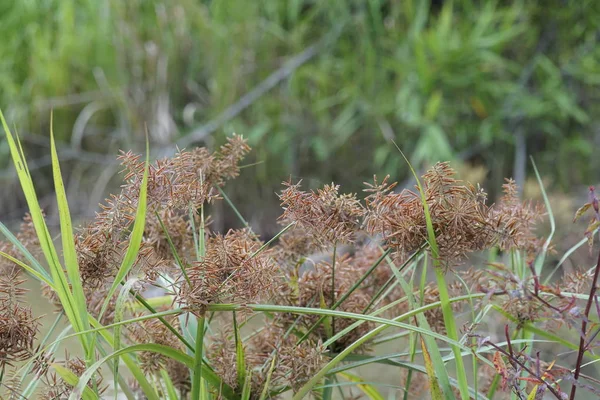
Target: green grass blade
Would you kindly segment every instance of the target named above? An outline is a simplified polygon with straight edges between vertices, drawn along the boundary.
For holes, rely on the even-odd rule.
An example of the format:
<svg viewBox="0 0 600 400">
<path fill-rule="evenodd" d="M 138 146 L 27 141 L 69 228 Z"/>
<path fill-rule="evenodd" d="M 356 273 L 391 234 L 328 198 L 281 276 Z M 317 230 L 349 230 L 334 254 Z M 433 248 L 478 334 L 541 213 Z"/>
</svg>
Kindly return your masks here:
<svg viewBox="0 0 600 400">
<path fill-rule="evenodd" d="M 120 266 L 113 283 L 106 296 L 98 319 L 101 320 L 109 305 L 111 299 L 121 282 L 131 269 L 136 261 L 141 244 L 145 227 L 147 199 L 148 174 L 149 168 L 149 145 L 147 138 L 146 143 L 146 159 L 143 177 L 138 198 L 138 206 L 136 212 L 134 225 L 129 240 L 129 244 L 125 255 Z"/>
<path fill-rule="evenodd" d="M 5 236 L 7 240 L 17 248 L 26 259 L 35 271 L 40 275 L 44 277 L 47 281 L 51 281 L 51 277 L 46 270 L 35 258 L 29 251 L 8 229 L 1 221 L 0 224 L 0 232 Z"/>
<path fill-rule="evenodd" d="M 384 400 L 384 398 L 374 385 L 360 383 L 364 380 L 360 377 L 349 373 L 341 373 L 340 375 L 346 379 L 352 382 L 356 383 L 356 385 L 369 399 L 374 400 Z"/>
<path fill-rule="evenodd" d="M 238 218 L 242 223 L 245 227 L 250 227 L 249 223 L 245 220 L 239 211 L 232 202 L 222 189 L 221 187 L 217 186 L 218 191 L 226 202 L 234 212 Z"/>
<path fill-rule="evenodd" d="M 234 335 L 236 351 L 236 366 L 238 382 L 238 387 L 243 387 L 246 382 L 246 374 L 247 368 L 245 358 L 245 353 L 242 340 L 240 336 L 240 329 L 238 325 L 236 316 L 236 312 L 234 310 L 233 315 L 233 323 Z"/>
<path fill-rule="evenodd" d="M 139 366 L 137 362 L 132 359 L 129 355 L 123 355 L 121 358 L 133 376 L 133 377 L 148 400 L 160 400 L 152 385 L 148 381 L 144 373 Z M 91 325 L 98 330 L 100 334 L 109 346 L 114 347 L 114 337 L 108 332 L 106 328 L 101 326 L 94 318 L 90 318 Z"/>
<path fill-rule="evenodd" d="M 64 263 L 71 286 L 76 308 L 80 318 L 82 330 L 88 330 L 90 326 L 88 320 L 87 303 L 83 288 L 79 271 L 78 259 L 75 246 L 72 223 L 65 188 L 62 178 L 54 136 L 53 127 L 53 119 L 51 113 L 50 126 L 50 137 L 51 153 L 53 176 L 60 223 L 62 242 Z M 93 356 L 93 349 L 88 348 L 87 361 L 90 362 Z M 90 337 L 82 337 L 89 343 Z"/>
<path fill-rule="evenodd" d="M 178 400 L 180 396 L 178 396 L 175 388 L 169 375 L 165 369 L 163 368 L 160 372 L 161 377 L 163 382 L 166 387 L 167 397 L 168 400 Z"/>
<path fill-rule="evenodd" d="M 82 393 L 84 388 L 91 378 L 102 365 L 108 361 L 120 356 L 143 351 L 148 351 L 163 355 L 169 358 L 182 363 L 189 368 L 193 368 L 195 364 L 194 358 L 184 353 L 169 346 L 160 345 L 151 343 L 149 344 L 139 344 L 130 346 L 123 348 L 104 357 L 99 360 L 87 369 L 81 376 L 77 384 L 70 395 L 69 400 L 77 400 Z M 228 399 L 236 399 L 240 398 L 226 384 L 218 388 L 223 396 Z M 203 375 L 208 378 L 214 378 L 214 372 L 203 365 Z"/>
<path fill-rule="evenodd" d="M 185 266 L 177 251 L 172 241 L 171 237 L 162 220 L 158 212 L 155 211 L 155 215 L 157 218 L 169 245 L 171 251 L 187 283 L 191 286 L 191 283 L 187 274 Z"/>
<path fill-rule="evenodd" d="M 397 149 L 402 155 L 409 167 L 417 183 L 426 220 L 428 236 L 428 240 L 432 255 L 441 303 L 441 307 L 448 336 L 454 341 L 458 341 L 458 333 L 454 314 L 449 301 L 449 296 L 447 286 L 445 280 L 445 274 L 440 264 L 439 257 L 439 252 L 430 212 L 425 193 L 419 178 L 414 169 L 407 158 L 396 144 Z M 455 358 L 457 373 L 461 396 L 462 400 L 469 400 L 469 387 L 464 364 L 459 347 L 453 346 L 452 348 Z M 432 354 L 433 362 L 445 395 L 445 399 L 453 399 L 454 395 L 450 389 L 446 379 L 438 374 L 442 373 L 447 376 L 447 371 L 436 361 L 437 355 Z M 427 343 L 428 347 L 431 343 Z"/>
<path fill-rule="evenodd" d="M 43 216 L 35 191 L 20 142 L 12 136 L 2 113 L 0 110 L 0 120 L 5 131 L 10 150 L 11 155 L 22 189 L 24 193 L 34 227 L 43 253 L 49 266 L 54 289 L 68 318 L 75 330 L 79 332 L 84 330 L 80 315 L 77 311 L 75 301 L 69 287 L 69 283 L 66 275 L 60 263 L 59 258 Z M 87 351 L 87 344 L 82 337 L 81 341 L 85 351 Z"/>
<path fill-rule="evenodd" d="M 550 233 L 545 241 L 541 252 L 536 259 L 534 266 L 534 268 L 536 275 L 540 276 L 541 274 L 545 259 L 552 239 L 555 233 L 556 226 L 554 217 L 550 203 L 548 198 L 541 178 L 536 165 L 532 157 L 530 157 L 538 183 L 539 184 L 547 211 L 548 212 L 551 229 Z"/>
<path fill-rule="evenodd" d="M 196 334 L 194 356 L 194 364 L 192 368 L 193 379 L 192 382 L 192 388 L 191 399 L 199 399 L 201 392 L 203 377 L 202 378 L 203 368 L 203 350 L 205 327 L 205 322 L 204 318 L 197 318 Z"/>
<path fill-rule="evenodd" d="M 276 354 L 272 359 L 270 368 L 269 368 L 262 392 L 260 397 L 259 400 L 264 400 L 266 399 L 269 392 L 269 388 L 277 357 L 276 358 Z"/>
<path fill-rule="evenodd" d="M 66 383 L 72 386 L 76 386 L 79 382 L 79 378 L 70 370 L 58 364 L 52 364 L 53 369 L 57 372 Z M 92 400 L 99 399 L 98 397 L 89 387 L 85 386 L 83 389 L 83 392 L 80 397 L 84 400 Z"/>
<path fill-rule="evenodd" d="M 35 269 L 29 266 L 21 261 L 6 253 L 0 251 L 0 257 L 3 257 L 12 262 L 18 265 L 22 268 L 28 273 L 40 281 L 46 283 L 52 290 L 56 290 L 51 280 L 41 274 Z"/>
<path fill-rule="evenodd" d="M 242 391 L 241 400 L 250 400 L 250 397 L 252 393 L 251 391 L 252 375 L 251 371 L 248 371 L 248 373 L 244 373 L 245 379 L 244 378 L 244 383 L 242 387 Z"/>
<path fill-rule="evenodd" d="M 364 281 L 380 264 L 387 256 L 392 251 L 389 249 L 384 251 L 382 255 L 361 277 L 361 278 L 356 281 L 351 288 L 350 288 L 332 305 L 331 309 L 334 310 L 338 308 Z M 302 337 L 298 340 L 297 344 L 299 344 L 306 340 L 313 331 L 324 322 L 325 318 L 326 317 L 322 317 L 318 320 L 312 325 Z"/>
<path fill-rule="evenodd" d="M 125 310 L 127 301 L 129 298 L 129 293 L 133 286 L 139 280 L 136 278 L 130 278 L 123 286 L 120 292 L 115 305 L 114 322 L 117 323 L 123 320 Z M 114 339 L 113 348 L 116 351 L 121 348 L 121 331 L 122 325 L 118 325 L 114 327 L 113 335 Z M 113 368 L 114 390 L 116 391 L 118 387 L 119 369 L 119 358 L 117 357 L 113 364 Z"/>
</svg>

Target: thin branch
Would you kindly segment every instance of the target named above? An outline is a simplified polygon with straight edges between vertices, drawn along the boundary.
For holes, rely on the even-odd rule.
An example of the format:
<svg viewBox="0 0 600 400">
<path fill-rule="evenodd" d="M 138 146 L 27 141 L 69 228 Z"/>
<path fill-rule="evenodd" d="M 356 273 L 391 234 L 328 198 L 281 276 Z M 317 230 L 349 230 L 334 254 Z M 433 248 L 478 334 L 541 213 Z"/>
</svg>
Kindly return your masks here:
<svg viewBox="0 0 600 400">
<path fill-rule="evenodd" d="M 585 339 L 588 319 L 592 304 L 593 304 L 600 271 L 600 251 L 599 253 L 598 260 L 596 266 L 591 288 L 581 325 L 581 333 L 576 366 L 574 374 L 574 381 L 577 382 L 579 377 L 584 355 L 586 348 L 586 341 Z M 574 400 L 577 387 L 577 385 L 573 383 L 569 399 Z"/>
<path fill-rule="evenodd" d="M 234 118 L 265 94 L 291 75 L 295 70 L 310 60 L 319 53 L 326 48 L 340 36 L 345 23 L 340 23 L 337 27 L 323 37 L 316 43 L 307 48 L 284 63 L 282 67 L 275 71 L 250 91 L 244 95 L 235 103 L 231 105 L 215 118 L 204 125 L 194 130 L 176 142 L 179 148 L 185 148 L 193 143 L 202 141 L 217 130 L 225 123 Z"/>
</svg>

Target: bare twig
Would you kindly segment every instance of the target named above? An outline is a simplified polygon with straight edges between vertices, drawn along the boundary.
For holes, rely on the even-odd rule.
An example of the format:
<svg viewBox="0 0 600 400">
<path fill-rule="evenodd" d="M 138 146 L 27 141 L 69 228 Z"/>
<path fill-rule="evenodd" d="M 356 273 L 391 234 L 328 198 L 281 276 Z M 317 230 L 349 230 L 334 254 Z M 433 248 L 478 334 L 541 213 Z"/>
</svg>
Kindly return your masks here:
<svg viewBox="0 0 600 400">
<path fill-rule="evenodd" d="M 322 38 L 316 43 L 307 48 L 284 63 L 282 67 L 275 71 L 259 84 L 250 91 L 244 95 L 235 103 L 231 105 L 215 118 L 204 125 L 194 130 L 179 140 L 177 144 L 180 148 L 184 148 L 195 142 L 201 141 L 221 127 L 226 122 L 234 118 L 258 99 L 292 74 L 298 68 L 307 62 L 333 42 L 339 37 L 343 29 L 344 23 L 340 23 L 336 28 Z"/>
<path fill-rule="evenodd" d="M 599 254 L 596 266 L 593 280 L 585 310 L 582 320 L 580 341 L 579 346 L 578 353 L 574 375 L 574 381 L 577 382 L 579 377 L 585 351 L 587 347 L 585 339 L 588 319 L 591 308 L 594 301 L 600 270 L 600 251 Z M 577 387 L 577 385 L 573 383 L 569 399 L 574 400 Z"/>
</svg>

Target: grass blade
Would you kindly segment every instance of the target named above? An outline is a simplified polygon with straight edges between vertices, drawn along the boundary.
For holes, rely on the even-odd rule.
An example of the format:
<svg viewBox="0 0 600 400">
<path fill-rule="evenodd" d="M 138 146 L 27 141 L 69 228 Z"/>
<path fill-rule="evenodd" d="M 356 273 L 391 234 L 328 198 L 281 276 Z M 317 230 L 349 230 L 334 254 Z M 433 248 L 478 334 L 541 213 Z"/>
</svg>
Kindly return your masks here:
<svg viewBox="0 0 600 400">
<path fill-rule="evenodd" d="M 79 271 L 78 259 L 75 246 L 72 222 L 64 185 L 62 178 L 54 136 L 53 127 L 53 118 L 51 113 L 50 124 L 50 137 L 51 153 L 53 176 L 60 223 L 64 262 L 68 278 L 71 285 L 75 306 L 79 315 L 82 330 L 88 330 L 90 326 L 88 320 L 87 303 L 83 288 Z M 94 352 L 94 348 L 88 348 L 87 361 L 91 362 Z M 83 337 L 87 343 L 91 342 L 89 337 Z"/>
<path fill-rule="evenodd" d="M 196 335 L 194 354 L 194 363 L 192 367 L 193 379 L 192 384 L 192 388 L 191 399 L 199 399 L 200 397 L 201 390 L 203 378 L 202 379 L 203 359 L 203 346 L 205 327 L 205 322 L 204 318 L 197 318 Z"/>
<path fill-rule="evenodd" d="M 36 195 L 34 186 L 27 165 L 21 145 L 18 139 L 13 137 L 8 127 L 2 112 L 0 110 L 0 120 L 5 131 L 10 150 L 11 155 L 22 189 L 24 193 L 34 227 L 43 253 L 49 266 L 54 289 L 69 320 L 76 332 L 80 332 L 84 330 L 80 314 L 76 311 L 78 308 L 69 287 L 69 283 L 66 275 L 60 263 L 57 251 L 54 245 L 50 234 L 44 219 L 43 214 Z M 87 344 L 85 338 L 80 338 L 81 343 L 87 355 Z"/>
<path fill-rule="evenodd" d="M 180 351 L 168 346 L 150 343 L 148 344 L 139 344 L 130 346 L 123 348 L 104 357 L 99 360 L 87 369 L 81 376 L 77 384 L 70 395 L 69 400 L 77 400 L 83 391 L 88 382 L 96 371 L 106 362 L 120 356 L 143 351 L 148 351 L 163 355 L 174 360 L 182 363 L 192 369 L 195 365 L 194 358 Z M 228 399 L 237 400 L 239 398 L 228 385 L 223 385 L 218 388 L 223 396 Z M 221 381 L 215 376 L 214 372 L 203 365 L 203 375 L 217 381 Z"/>
<path fill-rule="evenodd" d="M 540 187 L 546 208 L 548 212 L 551 227 L 551 231 L 543 245 L 541 252 L 536 259 L 534 266 L 534 268 L 536 275 L 540 276 L 543 266 L 550 244 L 555 232 L 556 226 L 554 217 L 551 206 L 544 187 L 543 183 L 536 165 L 532 157 L 530 157 L 538 183 Z"/>
<path fill-rule="evenodd" d="M 449 338 L 455 341 L 459 339 L 453 311 L 450 304 L 448 291 L 445 280 L 445 274 L 440 264 L 439 257 L 439 252 L 432 220 L 424 190 L 417 174 L 407 158 L 397 145 L 394 143 L 409 167 L 417 183 L 426 220 L 429 244 L 433 259 L 441 304 L 442 311 L 445 325 Z M 462 400 L 469 400 L 469 390 L 465 367 L 462 358 L 460 350 L 457 346 L 452 346 L 453 353 L 455 354 L 455 358 L 458 380 Z M 447 399 L 453 399 L 454 396 L 450 389 L 448 380 L 444 377 L 443 381 L 440 374 L 447 375 L 446 367 L 439 364 L 434 358 L 434 364 L 436 367 L 436 372 L 441 381 L 443 391 Z M 432 345 L 429 341 L 428 346 Z"/>
<path fill-rule="evenodd" d="M 133 286 L 138 280 L 137 278 L 130 278 L 123 286 L 120 292 L 115 305 L 114 322 L 117 323 L 123 320 L 126 303 L 129 297 L 129 293 Z M 121 347 L 121 331 L 122 325 L 116 325 L 113 332 L 114 342 L 113 347 L 115 351 L 119 350 Z M 117 357 L 113 364 L 114 389 L 116 391 L 118 387 L 119 367 L 119 358 Z"/>
<path fill-rule="evenodd" d="M 129 272 L 133 266 L 138 255 L 145 227 L 147 199 L 148 172 L 149 170 L 149 146 L 147 138 L 146 143 L 146 159 L 143 177 L 138 198 L 138 206 L 136 212 L 134 225 L 129 240 L 129 244 L 125 255 L 120 266 L 113 283 L 107 294 L 102 307 L 98 320 L 101 320 L 109 305 L 112 297 L 123 279 Z"/>
</svg>

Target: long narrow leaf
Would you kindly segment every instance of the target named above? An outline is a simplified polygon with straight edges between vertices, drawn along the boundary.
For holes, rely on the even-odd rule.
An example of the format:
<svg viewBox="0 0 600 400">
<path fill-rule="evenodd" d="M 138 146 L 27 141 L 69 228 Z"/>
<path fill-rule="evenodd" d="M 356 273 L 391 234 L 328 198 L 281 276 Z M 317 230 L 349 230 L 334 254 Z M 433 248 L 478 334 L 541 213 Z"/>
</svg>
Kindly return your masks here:
<svg viewBox="0 0 600 400">
<path fill-rule="evenodd" d="M 78 259 L 75 246 L 72 224 L 69 208 L 57 153 L 53 130 L 53 119 L 51 113 L 50 128 L 50 136 L 52 167 L 55 190 L 60 223 L 62 242 L 64 263 L 71 286 L 76 308 L 82 324 L 82 330 L 88 330 L 90 326 L 87 316 L 86 298 L 84 293 L 79 270 Z M 90 361 L 93 354 L 93 349 L 88 349 L 87 360 Z M 90 342 L 89 337 L 84 337 L 86 342 Z"/>
<path fill-rule="evenodd" d="M 112 297 L 123 279 L 129 272 L 133 266 L 138 255 L 142 240 L 145 227 L 146 216 L 147 196 L 148 175 L 149 167 L 149 145 L 147 139 L 146 144 L 146 159 L 143 177 L 138 198 L 138 206 L 136 212 L 134 225 L 129 240 L 128 248 L 113 282 L 106 296 L 98 319 L 101 320 L 109 305 Z"/>
<path fill-rule="evenodd" d="M 87 369 L 81 376 L 78 383 L 71 394 L 68 400 L 77 400 L 82 393 L 84 388 L 91 378 L 102 365 L 108 361 L 123 355 L 144 351 L 152 352 L 163 355 L 169 358 L 182 363 L 188 367 L 193 368 L 195 363 L 194 358 L 182 352 L 171 347 L 157 344 L 137 344 L 121 349 L 106 356 L 99 360 Z M 239 399 L 227 386 L 222 386 L 220 389 L 223 396 L 228 399 Z M 207 375 L 214 374 L 213 371 L 203 366 L 203 373 Z"/>
<path fill-rule="evenodd" d="M 54 289 L 68 318 L 75 330 L 79 332 L 84 330 L 82 324 L 81 317 L 77 310 L 74 299 L 69 287 L 67 277 L 60 263 L 57 251 L 54 245 L 50 234 L 44 219 L 35 191 L 20 142 L 12 136 L 2 112 L 0 110 L 0 120 L 5 131 L 11 154 L 12 159 L 23 191 L 27 202 L 32 222 L 42 250 L 50 269 Z M 85 351 L 87 351 L 87 345 L 84 338 L 81 339 Z"/>
<path fill-rule="evenodd" d="M 436 237 L 425 193 L 419 178 L 414 169 L 407 158 L 396 144 L 398 150 L 407 163 L 417 183 L 425 216 L 428 235 L 428 239 L 435 267 L 435 271 L 443 316 L 445 325 L 449 338 L 456 341 L 458 340 L 458 336 L 456 324 L 453 312 L 450 304 L 448 291 L 445 280 L 445 275 L 440 265 L 439 258 L 439 250 L 437 244 Z M 456 357 L 456 366 L 461 396 L 463 400 L 469 400 L 469 389 L 464 364 L 458 347 L 453 346 L 452 349 Z M 446 399 L 453 399 L 454 395 L 449 387 L 448 381 L 444 375 L 448 375 L 446 369 L 435 360 L 437 356 L 434 351 L 434 364 Z M 428 348 L 432 345 L 431 340 L 427 344 Z"/>
</svg>

